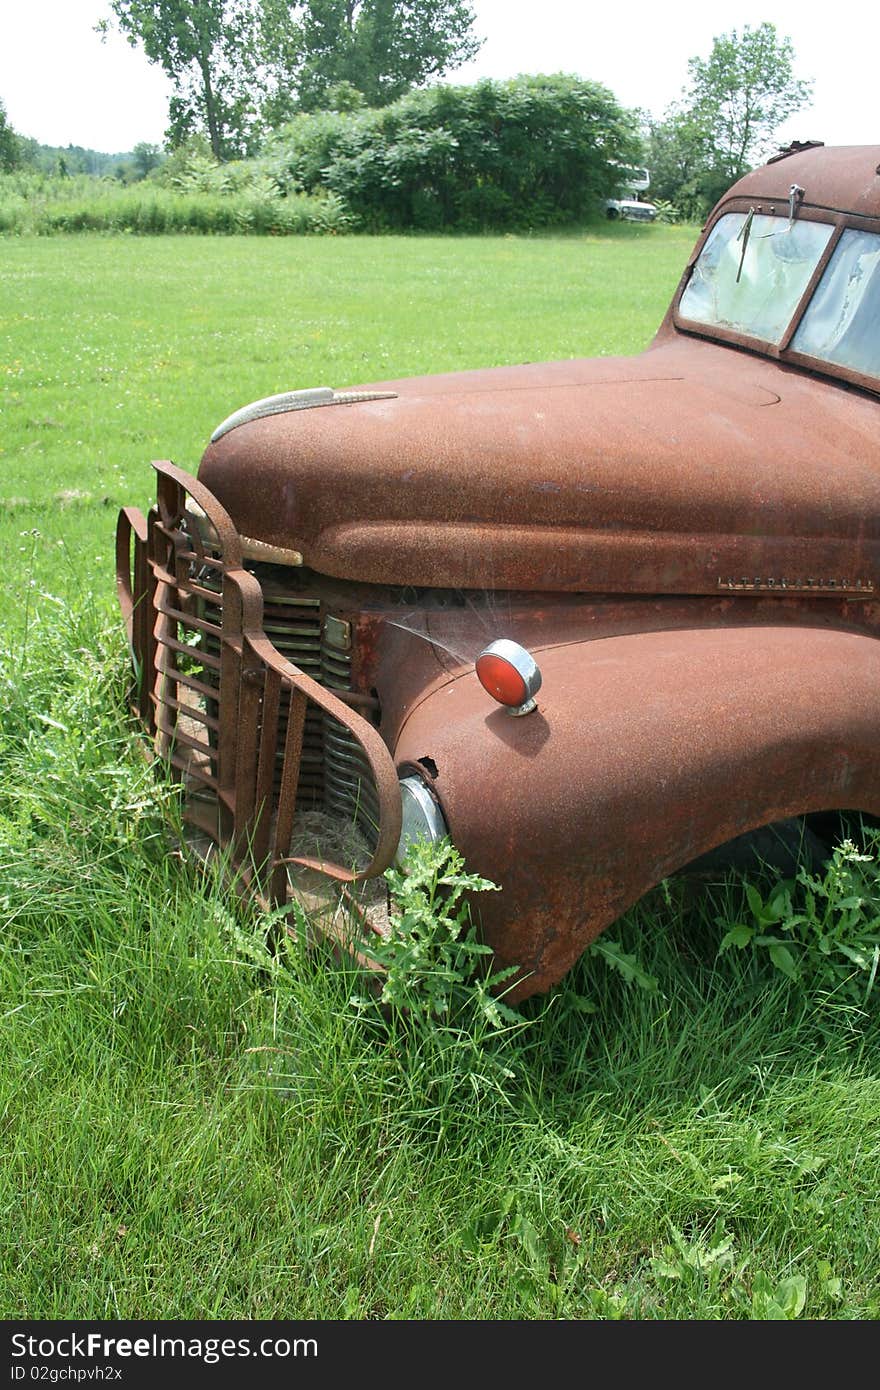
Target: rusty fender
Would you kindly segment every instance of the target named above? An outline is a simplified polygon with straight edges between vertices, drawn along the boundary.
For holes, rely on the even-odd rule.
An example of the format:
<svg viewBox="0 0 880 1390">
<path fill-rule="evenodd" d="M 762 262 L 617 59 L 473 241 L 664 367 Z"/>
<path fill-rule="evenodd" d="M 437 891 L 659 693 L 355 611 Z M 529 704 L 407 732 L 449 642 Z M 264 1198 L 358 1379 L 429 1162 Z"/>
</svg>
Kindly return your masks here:
<svg viewBox="0 0 880 1390">
<path fill-rule="evenodd" d="M 394 749 L 398 768 L 437 766 L 430 781 L 467 865 L 500 885 L 502 893 L 481 895 L 475 904 L 484 938 L 494 948 L 498 964 L 517 964 L 524 972 L 510 995 L 515 999 L 546 990 L 560 979 L 592 940 L 651 887 L 692 859 L 739 834 L 785 817 L 823 810 L 848 809 L 880 814 L 880 640 L 855 633 L 818 627 L 750 626 L 647 632 L 534 649 L 544 676 L 536 712 L 517 719 L 493 703 L 470 671 L 429 692 L 407 717 Z"/>
</svg>

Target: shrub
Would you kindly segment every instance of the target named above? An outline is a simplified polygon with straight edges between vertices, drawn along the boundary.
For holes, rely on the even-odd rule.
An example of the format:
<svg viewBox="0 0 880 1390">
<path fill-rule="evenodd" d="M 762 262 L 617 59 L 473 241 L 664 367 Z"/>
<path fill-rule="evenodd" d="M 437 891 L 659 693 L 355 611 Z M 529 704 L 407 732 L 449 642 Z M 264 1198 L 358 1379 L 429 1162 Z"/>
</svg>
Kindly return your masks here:
<svg viewBox="0 0 880 1390">
<path fill-rule="evenodd" d="M 299 116 L 279 133 L 266 152 L 266 165 L 284 190 L 313 192 L 323 188 L 334 191 L 363 226 L 376 229 L 477 229 L 542 226 L 581 219 L 593 211 L 614 178 L 611 166 L 637 158 L 638 144 L 631 116 L 618 105 L 610 92 L 597 84 L 563 75 L 518 78 L 504 82 L 486 80 L 469 87 L 437 86 L 412 92 L 386 108 Z"/>
<path fill-rule="evenodd" d="M 674 203 L 662 199 L 658 199 L 653 201 L 657 211 L 656 218 L 657 222 L 667 224 L 676 224 L 685 220 L 684 216 L 680 210 Z"/>
</svg>

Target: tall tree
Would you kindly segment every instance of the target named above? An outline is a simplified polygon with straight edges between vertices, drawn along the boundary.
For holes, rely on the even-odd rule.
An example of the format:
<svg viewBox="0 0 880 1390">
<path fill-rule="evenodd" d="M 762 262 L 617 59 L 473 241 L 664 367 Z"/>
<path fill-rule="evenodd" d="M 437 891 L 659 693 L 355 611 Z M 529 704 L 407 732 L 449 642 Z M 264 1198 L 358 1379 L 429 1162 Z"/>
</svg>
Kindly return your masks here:
<svg viewBox="0 0 880 1390">
<path fill-rule="evenodd" d="M 645 117 L 644 156 L 650 170 L 651 199 L 668 201 L 688 220 L 700 221 L 731 181 L 716 167 L 717 157 L 711 131 L 707 131 L 691 111 L 676 103 L 670 106 L 660 119 Z"/>
<path fill-rule="evenodd" d="M 794 75 L 794 51 L 789 37 L 780 37 L 773 23 L 765 21 L 754 28 L 748 25 L 715 38 L 709 58 L 692 57 L 688 65 L 690 85 L 684 99 L 695 128 L 711 139 L 718 167 L 731 182 L 746 172 L 753 162 L 770 154 L 777 128 L 791 115 L 805 105 L 811 94 L 812 82 L 799 79 Z"/>
<path fill-rule="evenodd" d="M 297 105 L 305 111 L 327 105 L 328 93 L 352 88 L 361 93 L 370 107 L 385 106 L 413 87 L 445 74 L 474 56 L 483 42 L 472 33 L 475 15 L 467 0 L 308 0 L 286 6 L 289 24 L 296 26 L 300 35 L 299 69 L 296 75 Z"/>
<path fill-rule="evenodd" d="M 9 122 L 6 113 L 5 105 L 0 99 L 0 171 L 7 172 L 17 168 L 22 162 L 22 149 L 20 139 Z"/>
<path fill-rule="evenodd" d="M 765 21 L 755 28 L 747 26 L 715 38 L 708 58 L 692 57 L 688 64 L 690 81 L 680 100 L 669 107 L 660 120 L 647 119 L 646 155 L 651 171 L 652 194 L 673 202 L 685 216 L 698 219 L 705 215 L 724 191 L 754 164 L 772 152 L 778 127 L 808 101 L 813 83 L 795 77 L 791 39 L 779 36 L 773 24 Z"/>
<path fill-rule="evenodd" d="M 257 125 L 254 81 L 257 68 L 257 9 L 250 0 L 109 0 L 117 24 L 132 46 L 141 46 L 150 61 L 162 67 L 175 88 L 170 104 L 169 143 L 174 146 L 196 131 L 206 129 L 215 158 L 222 159 L 250 152 Z M 111 21 L 105 19 L 97 27 L 106 33 Z"/>
<path fill-rule="evenodd" d="M 163 157 L 160 149 L 157 145 L 147 142 L 138 142 L 133 148 L 133 163 L 137 179 L 143 179 L 152 170 L 160 165 Z"/>
<path fill-rule="evenodd" d="M 384 106 L 408 90 L 461 64 L 477 52 L 482 42 L 473 35 L 474 13 L 465 0 L 278 0 L 108 0 L 115 23 L 133 46 L 141 46 L 150 61 L 161 66 L 173 83 L 168 138 L 173 148 L 194 133 L 206 130 L 215 159 L 250 153 L 265 128 L 279 123 L 297 111 L 323 107 L 350 108 L 362 101 L 371 106 Z M 107 32 L 112 20 L 100 22 L 99 31 Z"/>
</svg>

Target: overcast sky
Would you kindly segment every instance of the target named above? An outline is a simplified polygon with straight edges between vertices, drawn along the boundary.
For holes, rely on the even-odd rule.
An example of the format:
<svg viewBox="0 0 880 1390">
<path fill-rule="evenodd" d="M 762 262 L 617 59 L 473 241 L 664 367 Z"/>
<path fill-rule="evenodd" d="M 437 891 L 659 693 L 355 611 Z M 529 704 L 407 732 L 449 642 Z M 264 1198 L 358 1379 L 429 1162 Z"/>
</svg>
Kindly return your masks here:
<svg viewBox="0 0 880 1390">
<path fill-rule="evenodd" d="M 627 4 L 596 4 L 575 0 L 475 0 L 476 32 L 486 40 L 476 61 L 450 75 L 449 80 L 469 82 L 484 76 L 503 78 L 523 73 L 566 72 L 603 83 L 625 107 L 641 107 L 659 116 L 686 83 L 688 57 L 709 55 L 713 36 L 767 19 L 794 42 L 796 75 L 815 80 L 813 104 L 791 119 L 779 134 L 785 139 L 819 139 L 828 144 L 880 143 L 878 99 L 878 50 L 880 5 L 830 10 L 799 0 L 682 0 L 627 0 Z M 0 0 L 0 94 L 14 129 L 47 145 L 73 144 L 108 152 L 128 151 L 139 141 L 162 142 L 167 116 L 168 85 L 161 72 L 117 35 L 102 44 L 93 26 L 110 11 L 106 0 Z"/>
</svg>

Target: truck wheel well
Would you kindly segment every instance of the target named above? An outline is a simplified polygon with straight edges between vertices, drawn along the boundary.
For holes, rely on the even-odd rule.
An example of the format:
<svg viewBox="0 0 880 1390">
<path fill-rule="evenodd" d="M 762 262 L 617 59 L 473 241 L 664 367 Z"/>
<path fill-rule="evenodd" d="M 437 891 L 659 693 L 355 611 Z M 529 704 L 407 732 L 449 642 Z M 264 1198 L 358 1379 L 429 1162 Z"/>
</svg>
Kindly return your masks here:
<svg viewBox="0 0 880 1390">
<path fill-rule="evenodd" d="M 685 865 L 680 871 L 685 874 L 700 874 L 730 869 L 748 872 L 765 867 L 776 871 L 783 877 L 794 877 L 800 866 L 811 872 L 819 870 L 830 858 L 835 845 L 845 838 L 859 839 L 863 827 L 877 824 L 877 818 L 856 810 L 846 811 L 821 811 L 775 821 L 753 829 L 718 845 Z"/>
</svg>

